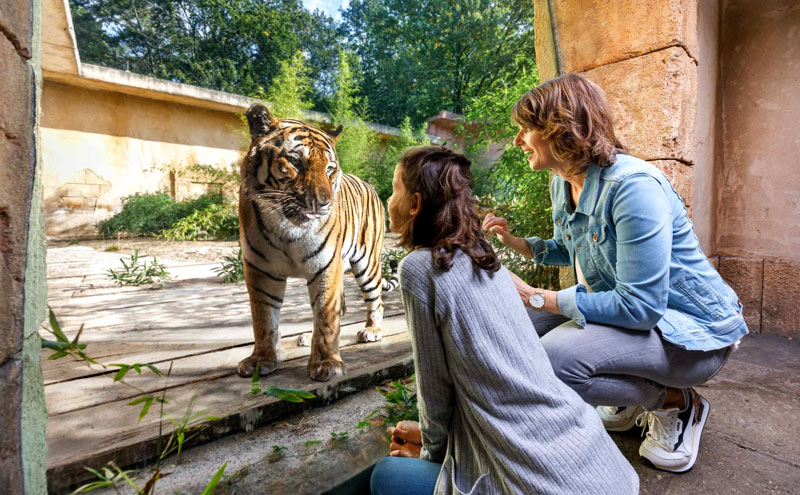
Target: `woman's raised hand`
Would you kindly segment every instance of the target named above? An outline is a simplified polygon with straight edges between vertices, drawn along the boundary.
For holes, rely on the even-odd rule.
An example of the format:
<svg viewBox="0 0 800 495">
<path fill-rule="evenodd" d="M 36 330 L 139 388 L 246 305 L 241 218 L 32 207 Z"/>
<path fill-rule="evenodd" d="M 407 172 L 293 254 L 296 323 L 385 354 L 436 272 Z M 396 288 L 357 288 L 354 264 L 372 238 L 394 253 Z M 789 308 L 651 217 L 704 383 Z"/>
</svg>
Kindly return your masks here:
<svg viewBox="0 0 800 495">
<path fill-rule="evenodd" d="M 399 421 L 395 427 L 389 427 L 386 431 L 391 435 L 390 456 L 419 458 L 422 445 L 421 433 L 419 423 L 415 421 Z"/>
<path fill-rule="evenodd" d="M 511 234 L 509 229 L 507 220 L 502 217 L 498 217 L 489 212 L 484 219 L 482 226 L 482 230 L 496 234 L 502 243 L 527 257 L 533 257 L 527 242 L 523 238 L 517 237 Z"/>
</svg>

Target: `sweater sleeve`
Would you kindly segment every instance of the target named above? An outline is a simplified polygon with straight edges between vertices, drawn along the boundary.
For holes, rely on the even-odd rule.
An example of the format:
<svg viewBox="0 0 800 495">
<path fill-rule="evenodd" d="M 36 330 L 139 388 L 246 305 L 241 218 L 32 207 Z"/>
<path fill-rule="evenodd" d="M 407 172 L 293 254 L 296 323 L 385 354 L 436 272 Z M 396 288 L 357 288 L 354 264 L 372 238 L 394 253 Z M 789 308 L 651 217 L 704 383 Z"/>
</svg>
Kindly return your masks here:
<svg viewBox="0 0 800 495">
<path fill-rule="evenodd" d="M 417 396 L 423 447 L 420 454 L 421 459 L 442 463 L 445 457 L 450 423 L 453 412 L 454 390 L 448 367 L 440 332 L 435 322 L 434 310 L 409 290 L 403 290 L 402 295 L 409 332 L 411 337 L 416 374 Z"/>
</svg>

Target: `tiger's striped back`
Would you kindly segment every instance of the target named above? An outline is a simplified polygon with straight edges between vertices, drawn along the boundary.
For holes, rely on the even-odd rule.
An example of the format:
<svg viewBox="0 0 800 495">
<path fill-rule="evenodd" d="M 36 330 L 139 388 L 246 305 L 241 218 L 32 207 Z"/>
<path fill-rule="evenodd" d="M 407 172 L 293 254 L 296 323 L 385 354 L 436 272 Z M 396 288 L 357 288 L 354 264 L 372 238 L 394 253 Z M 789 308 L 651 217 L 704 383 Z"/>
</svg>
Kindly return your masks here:
<svg viewBox="0 0 800 495">
<path fill-rule="evenodd" d="M 383 313 L 381 259 L 385 222 L 385 210 L 374 189 L 365 181 L 341 171 L 334 147 L 338 133 L 329 134 L 295 119 L 275 120 L 263 106 L 255 105 L 248 112 L 252 142 L 241 168 L 240 213 L 240 240 L 243 252 L 246 284 L 250 298 L 255 340 L 254 354 L 241 362 L 238 371 L 242 376 L 250 376 L 258 365 L 262 375 L 275 370 L 279 361 L 279 318 L 287 277 L 306 279 L 314 318 L 314 324 L 308 368 L 311 378 L 324 380 L 345 371 L 338 351 L 339 324 L 344 302 L 342 281 L 345 269 L 351 271 L 361 290 L 367 309 L 366 326 L 357 336 L 361 342 L 380 340 Z"/>
</svg>

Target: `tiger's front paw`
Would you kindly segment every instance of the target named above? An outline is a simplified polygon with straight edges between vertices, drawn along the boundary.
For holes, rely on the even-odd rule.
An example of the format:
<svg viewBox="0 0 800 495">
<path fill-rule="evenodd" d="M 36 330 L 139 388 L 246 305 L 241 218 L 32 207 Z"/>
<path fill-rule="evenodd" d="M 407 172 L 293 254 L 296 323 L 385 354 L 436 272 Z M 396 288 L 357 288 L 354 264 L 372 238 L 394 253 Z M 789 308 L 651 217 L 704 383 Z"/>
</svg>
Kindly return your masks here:
<svg viewBox="0 0 800 495">
<path fill-rule="evenodd" d="M 329 381 L 333 376 L 344 375 L 346 372 L 346 368 L 343 361 L 337 358 L 332 358 L 320 361 L 309 361 L 308 366 L 309 375 L 312 380 L 319 381 Z"/>
<path fill-rule="evenodd" d="M 240 376 L 245 377 L 251 377 L 254 373 L 257 366 L 259 369 L 259 376 L 263 377 L 273 372 L 278 368 L 279 360 L 275 357 L 268 357 L 253 355 L 240 361 L 237 371 Z"/>
<path fill-rule="evenodd" d="M 381 340 L 382 336 L 382 327 L 378 326 L 371 326 L 373 327 L 368 327 L 358 332 L 357 337 L 357 342 L 361 343 L 374 342 Z"/>
</svg>

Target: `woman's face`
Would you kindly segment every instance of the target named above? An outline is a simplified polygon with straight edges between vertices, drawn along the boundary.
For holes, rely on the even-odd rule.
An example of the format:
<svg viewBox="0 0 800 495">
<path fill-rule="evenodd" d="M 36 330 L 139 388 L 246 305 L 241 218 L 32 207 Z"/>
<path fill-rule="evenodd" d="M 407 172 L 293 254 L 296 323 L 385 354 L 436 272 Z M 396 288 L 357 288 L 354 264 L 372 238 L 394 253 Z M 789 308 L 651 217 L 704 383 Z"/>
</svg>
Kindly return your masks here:
<svg viewBox="0 0 800 495">
<path fill-rule="evenodd" d="M 393 180 L 393 192 L 388 201 L 388 206 L 390 223 L 389 227 L 391 231 L 402 235 L 408 227 L 411 221 L 418 211 L 415 202 L 415 195 L 410 193 L 405 186 L 402 179 L 402 166 L 399 162 L 395 168 Z"/>
<path fill-rule="evenodd" d="M 549 144 L 538 131 L 531 129 L 525 129 L 521 127 L 515 138 L 513 144 L 521 148 L 527 155 L 529 166 L 532 170 L 559 169 L 562 165 L 560 161 L 556 159 L 551 150 Z"/>
</svg>

